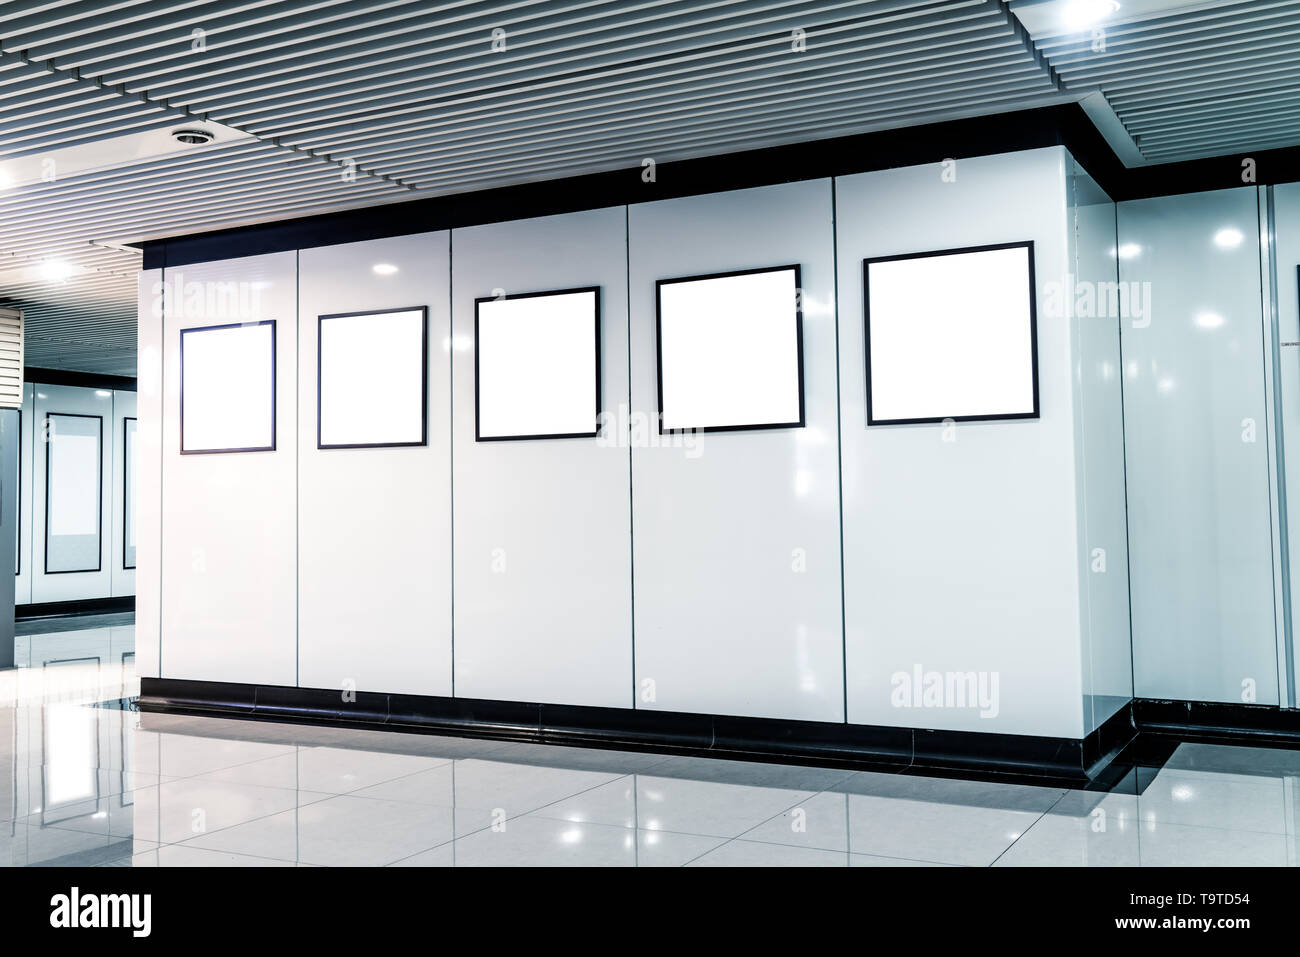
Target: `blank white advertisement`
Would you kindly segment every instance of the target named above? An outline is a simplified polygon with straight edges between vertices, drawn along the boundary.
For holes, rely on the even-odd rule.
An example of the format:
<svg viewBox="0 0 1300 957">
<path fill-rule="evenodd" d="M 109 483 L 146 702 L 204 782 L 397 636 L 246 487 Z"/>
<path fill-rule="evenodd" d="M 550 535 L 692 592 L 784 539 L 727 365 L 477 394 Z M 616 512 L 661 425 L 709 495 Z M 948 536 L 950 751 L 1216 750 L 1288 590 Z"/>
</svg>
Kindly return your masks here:
<svg viewBox="0 0 1300 957">
<path fill-rule="evenodd" d="M 137 462 L 136 444 L 138 420 L 130 417 L 124 419 L 124 448 L 123 529 L 124 541 L 123 564 L 125 568 L 134 568 L 136 564 L 136 474 Z"/>
<path fill-rule="evenodd" d="M 181 449 L 182 453 L 263 451 L 275 449 L 275 387 L 274 364 L 275 343 L 274 320 L 252 323 L 181 330 Z"/>
<path fill-rule="evenodd" d="M 319 448 L 424 445 L 426 438 L 427 311 L 423 308 L 388 312 L 323 316 L 319 318 L 318 359 L 319 390 L 318 441 Z"/>
<path fill-rule="evenodd" d="M 102 419 L 97 416 L 52 413 L 47 416 L 47 475 L 45 572 L 97 571 L 100 566 L 101 522 L 101 469 Z"/>
<path fill-rule="evenodd" d="M 476 436 L 478 440 L 579 437 L 596 436 L 599 407 L 599 290 L 591 288 L 476 301 Z"/>
<path fill-rule="evenodd" d="M 1038 416 L 1037 398 L 1032 243 L 865 261 L 868 424 L 882 424 Z"/>
<path fill-rule="evenodd" d="M 799 266 L 676 280 L 658 281 L 658 346 L 661 431 L 774 428 L 803 426 L 801 326 L 798 298 Z"/>
</svg>

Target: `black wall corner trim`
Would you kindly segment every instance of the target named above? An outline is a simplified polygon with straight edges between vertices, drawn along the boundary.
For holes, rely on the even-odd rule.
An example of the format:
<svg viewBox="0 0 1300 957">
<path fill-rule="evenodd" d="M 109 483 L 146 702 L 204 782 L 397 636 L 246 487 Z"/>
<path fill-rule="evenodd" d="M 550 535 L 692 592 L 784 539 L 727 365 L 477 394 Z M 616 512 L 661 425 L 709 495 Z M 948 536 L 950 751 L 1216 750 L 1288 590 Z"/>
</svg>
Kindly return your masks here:
<svg viewBox="0 0 1300 957">
<path fill-rule="evenodd" d="M 62 370 L 46 369 L 28 366 L 24 368 L 24 382 L 36 384 L 72 386 L 96 389 L 137 392 L 137 378 L 130 377 Z"/>
<path fill-rule="evenodd" d="M 15 619 L 20 620 L 72 617 L 95 614 L 131 612 L 135 610 L 135 596 L 122 596 L 118 597 L 21 604 L 15 605 Z"/>
<path fill-rule="evenodd" d="M 1123 709 L 1083 740 L 978 732 L 958 732 L 730 716 L 441 697 L 360 693 L 347 702 L 340 691 L 143 677 L 138 705 L 143 712 L 210 714 L 257 719 L 503 739 L 518 741 L 866 769 L 964 775 L 1074 787 L 1085 787 L 1136 734 L 1129 708 Z"/>
<path fill-rule="evenodd" d="M 1115 201 L 1300 179 L 1300 146 L 1145 167 L 1126 168 L 1079 104 L 1066 104 L 663 163 L 653 184 L 642 182 L 638 167 L 462 193 L 147 242 L 143 248 L 143 269 L 174 268 L 196 263 L 374 239 L 761 186 L 1063 145 Z M 1243 162 L 1253 160 L 1254 180 L 1243 181 Z"/>
</svg>

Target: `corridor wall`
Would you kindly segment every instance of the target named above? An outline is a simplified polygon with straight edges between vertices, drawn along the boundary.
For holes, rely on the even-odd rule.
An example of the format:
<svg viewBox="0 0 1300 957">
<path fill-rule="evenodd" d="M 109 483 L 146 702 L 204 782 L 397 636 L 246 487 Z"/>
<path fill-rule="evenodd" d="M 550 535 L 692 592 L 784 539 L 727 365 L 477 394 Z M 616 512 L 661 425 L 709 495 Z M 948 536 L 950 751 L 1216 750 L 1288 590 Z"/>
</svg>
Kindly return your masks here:
<svg viewBox="0 0 1300 957">
<path fill-rule="evenodd" d="M 1089 734 L 1124 706 L 1134 694 L 1130 629 L 1130 590 L 1121 334 L 1124 301 L 1117 286 L 1119 261 L 1115 204 L 1071 156 L 1066 159 L 1068 266 L 1072 277 L 1063 300 L 1072 342 L 1075 413 L 1076 503 L 1082 560 L 1078 563 L 1083 664 L 1084 731 Z"/>
<path fill-rule="evenodd" d="M 162 496 L 161 553 L 153 575 L 161 571 L 161 674 L 180 678 L 296 685 L 298 666 L 296 575 L 298 568 L 296 450 L 298 430 L 297 253 L 286 252 L 166 270 L 162 323 Z M 181 331 L 264 321 L 275 321 L 273 451 L 181 454 Z M 230 364 L 231 399 L 242 389 L 262 389 L 265 383 L 249 380 L 253 356 Z M 140 378 L 151 373 L 142 361 Z M 211 406 L 221 408 L 219 396 L 213 396 Z"/>
<path fill-rule="evenodd" d="M 1277 387 L 1274 395 L 1280 398 L 1281 432 L 1290 438 L 1277 453 L 1283 464 L 1285 484 L 1281 490 L 1286 520 L 1279 530 L 1280 545 L 1300 543 L 1300 182 L 1266 188 L 1263 192 L 1263 208 L 1272 229 L 1268 279 L 1270 298 L 1275 305 L 1276 333 L 1271 358 L 1276 364 Z M 1297 599 L 1300 595 L 1300 561 L 1292 557 L 1287 565 L 1289 598 L 1282 610 L 1289 615 L 1280 631 L 1279 661 L 1290 662 L 1290 686 L 1285 702 L 1294 708 L 1300 683 L 1300 657 L 1295 654 Z M 1279 593 L 1278 606 L 1284 606 Z"/>
<path fill-rule="evenodd" d="M 455 540 L 455 694 L 464 697 L 632 708 L 632 593 L 630 523 L 630 455 L 627 441 L 628 349 L 626 210 L 617 208 L 454 230 L 452 369 L 454 386 L 453 453 Z M 476 442 L 475 299 L 599 286 L 600 409 L 607 413 L 600 436 Z"/>
<path fill-rule="evenodd" d="M 15 601 L 19 607 L 37 604 L 129 597 L 135 594 L 133 562 L 128 562 L 124 548 L 126 534 L 125 419 L 136 415 L 136 393 L 124 389 L 25 382 L 23 388 L 24 401 L 17 420 L 20 472 L 18 478 L 15 577 Z M 47 436 L 54 435 L 56 444 L 59 424 L 69 422 L 93 424 L 95 454 L 84 457 L 85 470 L 78 468 L 79 458 L 61 459 L 72 467 L 51 476 L 48 468 L 51 458 Z M 45 561 L 48 532 L 59 532 L 58 523 L 84 519 L 90 523 L 86 529 L 96 545 L 70 565 Z M 55 494 L 62 494 L 62 508 L 48 496 L 52 477 Z M 54 504 L 54 514 L 46 507 Z"/>
<path fill-rule="evenodd" d="M 632 452 L 636 672 L 639 708 L 843 722 L 844 684 L 840 579 L 832 188 L 829 179 L 637 205 L 628 209 L 633 414 L 652 423 L 656 420 L 655 280 L 791 264 L 801 266 L 805 426 L 798 428 L 705 433 L 694 436 L 696 447 L 638 444 Z"/>
<path fill-rule="evenodd" d="M 1065 307 L 1075 296 L 1075 198 L 1068 190 L 1073 160 L 1060 149 L 960 160 L 950 178 L 938 164 L 837 178 L 837 236 L 839 261 L 841 441 L 844 506 L 845 639 L 850 722 L 1081 737 L 1100 723 L 1085 696 L 1088 530 L 1081 503 L 1089 497 L 1104 498 L 1120 523 L 1123 515 L 1123 462 L 1110 455 L 1090 475 L 1082 463 L 1083 396 L 1075 374 L 1091 345 L 1080 337 L 1081 320 Z M 1021 240 L 1035 242 L 1040 418 L 877 427 L 866 425 L 863 326 L 863 258 Z M 927 674 L 972 674 L 997 696 L 986 708 L 951 699 L 924 706 L 911 686 Z M 1127 622 L 1113 617 L 1097 626 L 1108 633 L 1104 658 L 1127 658 Z M 1113 553 L 1113 582 L 1127 592 L 1122 546 Z M 1112 409 L 1118 404 L 1119 382 L 1111 379 Z M 1087 198 L 1110 207 L 1103 194 Z"/>
<path fill-rule="evenodd" d="M 146 486 L 161 509 L 142 508 L 138 550 L 142 606 L 137 625 L 142 676 L 330 690 L 446 696 L 565 705 L 1082 738 L 1129 699 L 1122 516 L 1123 460 L 1114 442 L 1119 389 L 1115 325 L 1084 328 L 1051 297 L 1069 289 L 1075 273 L 1113 271 L 1113 206 L 1060 147 L 960 161 L 955 182 L 936 164 L 172 268 L 147 278 L 167 291 L 162 315 L 141 318 L 139 433 Z M 1022 291 L 1037 303 L 1038 416 L 997 422 L 946 423 L 866 425 L 862 259 L 969 245 L 1032 242 L 1037 284 Z M 803 424 L 686 434 L 660 431 L 659 281 L 798 265 Z M 596 435 L 481 441 L 476 434 L 475 299 L 599 286 L 602 426 Z M 320 315 L 428 307 L 427 443 L 395 448 L 318 448 L 317 362 Z M 180 342 L 186 328 L 276 322 L 275 449 L 181 454 Z M 897 678 L 919 672 L 996 681 L 995 702 L 899 699 Z M 1094 546 L 1108 551 L 1105 585 L 1089 576 Z"/>
<path fill-rule="evenodd" d="M 1277 705 L 1280 700 L 1276 631 L 1266 346 L 1259 236 L 1258 191 L 1253 186 L 1211 192 L 1124 202 L 1118 208 L 1121 279 L 1146 300 L 1144 309 L 1123 324 L 1125 419 L 1132 574 L 1134 677 L 1136 693 L 1143 697 Z"/>
<path fill-rule="evenodd" d="M 445 231 L 301 251 L 298 267 L 299 389 L 297 495 L 298 682 L 305 686 L 428 695 L 451 694 L 451 575 L 450 412 L 449 235 Z M 411 307 L 427 307 L 425 414 L 428 422 L 426 445 L 379 448 L 317 448 L 319 316 Z M 375 390 L 374 369 L 354 367 L 346 373 Z"/>
</svg>

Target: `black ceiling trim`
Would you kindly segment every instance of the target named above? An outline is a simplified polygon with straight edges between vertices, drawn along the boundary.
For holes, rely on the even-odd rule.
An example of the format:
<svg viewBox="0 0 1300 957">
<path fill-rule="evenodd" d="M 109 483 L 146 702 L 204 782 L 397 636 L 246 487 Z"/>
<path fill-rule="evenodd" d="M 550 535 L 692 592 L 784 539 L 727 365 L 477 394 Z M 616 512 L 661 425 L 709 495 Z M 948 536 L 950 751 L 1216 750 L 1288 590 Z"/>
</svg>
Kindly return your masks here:
<svg viewBox="0 0 1300 957">
<path fill-rule="evenodd" d="M 137 392 L 137 378 L 75 371 L 24 367 L 24 382 L 37 384 L 71 386 L 98 389 Z"/>
<path fill-rule="evenodd" d="M 144 244 L 143 268 L 178 267 L 197 263 L 375 239 L 841 175 L 1063 145 L 1116 201 L 1242 186 L 1242 155 L 1127 169 L 1079 105 L 1067 104 L 658 164 L 653 182 L 644 182 L 641 167 L 441 196 L 148 242 Z M 1249 153 L 1255 161 L 1258 184 L 1300 180 L 1300 147 Z"/>
</svg>

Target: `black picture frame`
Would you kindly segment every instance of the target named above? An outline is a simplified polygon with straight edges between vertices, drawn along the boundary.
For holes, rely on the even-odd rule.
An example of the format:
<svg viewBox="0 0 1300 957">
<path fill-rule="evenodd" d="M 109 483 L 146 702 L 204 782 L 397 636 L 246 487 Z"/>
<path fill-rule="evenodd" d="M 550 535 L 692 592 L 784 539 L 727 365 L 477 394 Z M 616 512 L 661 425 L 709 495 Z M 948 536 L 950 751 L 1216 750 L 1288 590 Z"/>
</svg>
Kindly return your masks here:
<svg viewBox="0 0 1300 957">
<path fill-rule="evenodd" d="M 103 535 L 103 499 L 104 417 L 100 415 L 80 413 L 46 412 L 45 419 L 44 538 L 43 573 L 49 575 L 96 573 L 103 570 L 104 540 Z M 97 536 L 98 540 L 97 563 L 93 568 L 65 569 L 53 571 L 49 570 L 50 538 L 50 478 L 51 420 L 54 416 L 93 419 L 98 421 L 98 466 L 96 486 L 98 492 L 97 501 Z"/>
<path fill-rule="evenodd" d="M 317 342 L 316 408 L 317 416 L 317 449 L 365 449 L 428 446 L 429 364 L 429 319 L 427 306 L 371 310 L 318 315 Z M 403 442 L 351 443 L 332 443 L 326 444 L 322 442 L 322 334 L 326 320 L 405 313 L 420 312 L 422 327 L 421 348 L 422 369 L 421 402 L 421 438 L 417 441 Z"/>
<path fill-rule="evenodd" d="M 182 455 L 238 453 L 275 451 L 278 437 L 277 408 L 278 403 L 277 382 L 277 337 L 276 320 L 259 320 L 247 322 L 238 322 L 188 328 L 180 330 L 180 358 L 179 451 Z M 234 328 L 261 326 L 271 326 L 271 443 L 267 446 L 213 449 L 186 449 L 184 437 L 184 407 L 185 395 L 184 372 L 185 366 L 184 357 L 185 335 Z"/>
<path fill-rule="evenodd" d="M 136 422 L 138 432 L 138 416 L 124 416 L 123 421 L 123 506 L 122 547 L 122 566 L 124 570 L 135 570 L 136 564 L 127 564 L 128 497 L 130 493 L 129 480 L 129 464 L 128 460 L 129 448 L 127 437 L 129 433 L 129 422 Z"/>
<path fill-rule="evenodd" d="M 1036 299 L 1035 244 L 1032 240 L 950 248 L 867 258 L 862 262 L 865 393 L 868 427 L 880 426 L 930 424 L 949 422 L 971 422 L 1037 419 L 1041 417 L 1040 404 Z M 1027 249 L 1028 280 L 1027 291 L 1029 309 L 1031 370 L 1033 405 L 1032 412 L 980 414 L 888 419 L 874 418 L 872 408 L 870 298 L 870 268 L 872 264 L 964 254 L 987 252 L 1020 248 Z"/>
<path fill-rule="evenodd" d="M 806 426 L 804 350 L 802 323 L 802 271 L 800 263 L 660 279 L 656 280 L 655 295 L 655 322 L 657 405 L 659 434 L 715 433 L 802 428 Z M 673 428 L 665 429 L 663 422 L 664 401 L 662 335 L 662 288 L 667 285 L 789 271 L 793 271 L 796 297 L 794 305 L 795 316 L 797 380 L 799 412 L 797 421 L 778 423 L 764 423 Z"/>
<path fill-rule="evenodd" d="M 601 286 L 594 285 L 475 298 L 474 303 L 474 390 L 475 442 L 520 441 L 583 438 L 593 438 L 598 436 L 602 411 L 602 342 L 601 338 L 602 306 Z M 590 432 L 544 433 L 518 435 L 484 436 L 481 431 L 480 416 L 480 308 L 483 303 L 574 294 L 593 293 L 594 362 L 595 382 L 593 428 Z"/>
</svg>

